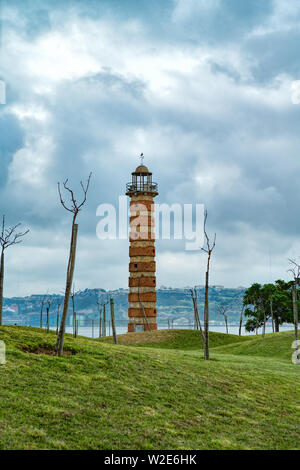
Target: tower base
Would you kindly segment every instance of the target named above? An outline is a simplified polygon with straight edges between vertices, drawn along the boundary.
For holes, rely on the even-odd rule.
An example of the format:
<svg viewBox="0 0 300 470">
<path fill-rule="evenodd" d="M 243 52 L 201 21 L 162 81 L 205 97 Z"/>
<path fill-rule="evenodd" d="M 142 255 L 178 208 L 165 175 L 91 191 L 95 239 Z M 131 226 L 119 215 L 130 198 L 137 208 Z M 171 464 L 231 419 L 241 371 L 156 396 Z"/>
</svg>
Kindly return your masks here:
<svg viewBox="0 0 300 470">
<path fill-rule="evenodd" d="M 128 323 L 128 333 L 133 332 L 137 332 L 150 331 L 157 330 L 157 323 L 149 323 L 149 328 L 147 324 L 143 323 Z"/>
</svg>

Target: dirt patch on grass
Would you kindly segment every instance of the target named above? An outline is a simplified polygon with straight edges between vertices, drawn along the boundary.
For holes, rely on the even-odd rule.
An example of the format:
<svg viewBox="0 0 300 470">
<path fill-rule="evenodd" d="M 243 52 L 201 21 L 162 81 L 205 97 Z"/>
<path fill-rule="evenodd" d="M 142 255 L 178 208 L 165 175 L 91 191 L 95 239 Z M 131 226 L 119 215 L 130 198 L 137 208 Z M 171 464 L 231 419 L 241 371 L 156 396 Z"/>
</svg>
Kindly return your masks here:
<svg viewBox="0 0 300 470">
<path fill-rule="evenodd" d="M 21 346 L 21 350 L 27 353 L 40 354 L 54 356 L 54 347 L 43 346 L 41 345 L 39 346 Z M 77 351 L 73 349 L 72 350 L 68 349 L 64 349 L 63 354 L 65 356 L 71 356 L 77 354 Z"/>
<path fill-rule="evenodd" d="M 178 335 L 175 331 L 167 330 L 155 330 L 157 331 L 145 332 L 135 332 L 118 335 L 118 344 L 123 345 L 141 345 L 149 343 L 159 343 L 167 341 L 172 339 Z M 108 337 L 108 338 L 103 341 L 107 342 L 112 343 L 112 337 Z M 102 341 L 103 339 L 99 340 Z"/>
</svg>

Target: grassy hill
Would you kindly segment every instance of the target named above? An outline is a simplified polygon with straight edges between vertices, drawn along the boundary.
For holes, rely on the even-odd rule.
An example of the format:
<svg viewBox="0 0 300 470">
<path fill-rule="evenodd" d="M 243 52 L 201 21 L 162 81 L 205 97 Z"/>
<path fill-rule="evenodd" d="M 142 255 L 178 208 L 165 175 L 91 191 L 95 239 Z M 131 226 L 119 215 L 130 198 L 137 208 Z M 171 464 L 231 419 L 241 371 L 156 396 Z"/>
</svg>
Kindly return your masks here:
<svg viewBox="0 0 300 470">
<path fill-rule="evenodd" d="M 285 362 L 291 362 L 291 356 L 293 351 L 291 347 L 294 337 L 294 331 L 287 331 L 277 334 L 266 334 L 264 339 L 259 335 L 240 336 L 222 333 L 210 332 L 209 336 L 210 346 L 215 354 L 230 354 L 242 356 L 249 356 L 271 358 L 275 358 L 278 360 L 285 360 Z M 170 349 L 190 351 L 199 351 L 203 349 L 203 342 L 199 331 L 191 330 L 159 330 L 154 332 L 126 334 L 119 335 L 118 340 L 119 344 L 127 346 L 133 346 L 147 348 Z M 112 336 L 107 338 L 101 338 L 101 342 L 113 344 Z"/>
<path fill-rule="evenodd" d="M 259 334 L 259 336 L 244 337 L 247 341 L 232 343 L 228 345 L 223 345 L 216 348 L 215 352 L 219 354 L 232 354 L 242 356 L 273 358 L 277 360 L 282 360 L 286 362 L 291 362 L 291 357 L 293 350 L 291 347 L 294 340 L 294 331 L 286 331 L 279 334 L 266 334 L 264 341 Z"/>
<path fill-rule="evenodd" d="M 7 364 L 0 366 L 0 449 L 277 449 L 300 448 L 300 367 L 291 364 L 293 333 L 268 334 L 264 341 L 259 337 L 243 338 L 215 333 L 211 335 L 211 361 L 204 363 L 197 331 L 161 331 L 152 335 L 139 333 L 118 338 L 125 344 L 111 345 L 109 339 L 102 341 L 79 337 L 75 340 L 67 334 L 66 341 L 66 356 L 58 358 L 48 354 L 55 341 L 55 335 L 35 328 L 0 326 L 0 339 L 5 341 L 7 349 Z"/>
<path fill-rule="evenodd" d="M 139 332 L 128 335 L 129 334 L 123 334 L 118 336 L 118 342 L 122 345 L 164 349 L 195 350 L 199 350 L 203 348 L 203 344 L 202 337 L 199 331 L 191 330 L 175 330 L 159 330 L 151 332 Z M 210 346 L 213 347 L 222 346 L 238 342 L 238 343 L 247 341 L 247 337 L 213 332 L 210 332 Z M 112 344 L 112 337 L 101 338 L 101 342 L 109 343 Z"/>
</svg>

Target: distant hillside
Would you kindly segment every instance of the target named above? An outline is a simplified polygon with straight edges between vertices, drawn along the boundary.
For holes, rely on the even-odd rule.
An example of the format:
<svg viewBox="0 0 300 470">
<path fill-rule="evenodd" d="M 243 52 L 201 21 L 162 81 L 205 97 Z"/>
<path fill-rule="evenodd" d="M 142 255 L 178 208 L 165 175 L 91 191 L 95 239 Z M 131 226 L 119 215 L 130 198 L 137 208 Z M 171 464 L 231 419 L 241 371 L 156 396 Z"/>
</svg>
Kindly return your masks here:
<svg viewBox="0 0 300 470">
<path fill-rule="evenodd" d="M 86 289 L 76 294 L 75 299 L 75 309 L 82 325 L 86 324 L 98 318 L 96 299 L 98 295 L 103 302 L 112 295 L 115 302 L 115 311 L 117 321 L 126 321 L 128 308 L 128 293 L 127 289 L 121 289 L 110 291 L 106 291 L 103 289 Z M 174 325 L 193 321 L 193 310 L 191 297 L 188 288 L 176 289 L 157 289 L 157 298 L 158 320 L 161 322 L 173 321 Z M 39 317 L 44 294 L 25 297 L 4 298 L 4 323 L 10 323 L 39 325 Z M 233 304 L 228 312 L 228 318 L 230 322 L 237 322 L 239 318 L 244 289 L 223 288 L 214 286 L 210 288 L 209 292 L 210 304 L 210 320 L 217 322 L 224 322 L 223 318 L 217 311 L 218 305 L 223 304 Z M 46 297 L 51 299 L 50 317 L 52 324 L 55 324 L 58 301 L 62 302 L 63 298 L 61 295 L 54 294 Z M 198 306 L 201 317 L 203 316 L 204 298 L 204 287 L 198 288 Z M 69 312 L 71 314 L 71 302 Z M 44 315 L 46 311 L 46 307 L 44 307 Z"/>
</svg>

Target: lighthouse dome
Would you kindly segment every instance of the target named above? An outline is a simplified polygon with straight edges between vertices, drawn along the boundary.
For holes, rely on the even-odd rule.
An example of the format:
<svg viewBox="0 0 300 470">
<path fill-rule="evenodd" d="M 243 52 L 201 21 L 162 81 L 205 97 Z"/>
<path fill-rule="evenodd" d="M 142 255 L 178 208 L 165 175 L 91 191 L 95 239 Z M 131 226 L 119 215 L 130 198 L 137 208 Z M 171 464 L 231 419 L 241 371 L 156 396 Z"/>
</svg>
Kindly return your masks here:
<svg viewBox="0 0 300 470">
<path fill-rule="evenodd" d="M 149 173 L 149 172 L 148 168 L 144 165 L 140 165 L 136 168 L 135 173 L 141 173 L 145 174 Z"/>
</svg>

